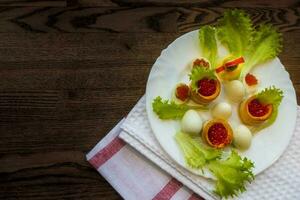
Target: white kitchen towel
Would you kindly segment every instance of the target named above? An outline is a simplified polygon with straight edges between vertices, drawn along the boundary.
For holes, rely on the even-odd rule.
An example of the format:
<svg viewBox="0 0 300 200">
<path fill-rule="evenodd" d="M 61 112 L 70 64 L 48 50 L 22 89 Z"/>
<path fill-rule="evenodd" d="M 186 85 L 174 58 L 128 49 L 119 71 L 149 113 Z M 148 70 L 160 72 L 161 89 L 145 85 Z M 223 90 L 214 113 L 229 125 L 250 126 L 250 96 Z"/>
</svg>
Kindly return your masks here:
<svg viewBox="0 0 300 200">
<path fill-rule="evenodd" d="M 212 199 L 216 198 L 211 192 L 214 183 L 195 175 L 180 167 L 169 158 L 159 145 L 153 136 L 147 118 L 145 107 L 145 99 L 143 97 L 129 114 L 126 120 L 122 120 L 117 126 L 88 153 L 87 159 L 98 171 L 120 194 L 125 199 L 131 200 L 140 199 L 162 199 L 176 199 L 180 200 L 191 199 L 202 199 L 198 194 L 207 199 Z M 248 191 L 240 196 L 239 199 L 288 199 L 286 200 L 300 199 L 300 122 L 300 111 L 298 111 L 297 127 L 294 135 L 288 148 L 282 157 L 274 165 L 258 176 L 252 184 L 248 186 Z M 131 145 L 126 144 L 123 139 Z M 124 130 L 120 129 L 121 125 Z M 119 135 L 123 140 L 118 137 Z"/>
<path fill-rule="evenodd" d="M 106 135 L 87 155 L 87 159 L 91 164 L 114 188 L 124 199 L 129 200 L 151 200 L 149 199 L 158 200 L 204 200 L 184 186 L 178 181 L 158 167 L 133 148 L 118 137 L 121 131 L 120 125 L 124 122 L 124 119 Z"/>
<path fill-rule="evenodd" d="M 195 175 L 179 166 L 166 154 L 156 140 L 149 124 L 147 117 L 145 105 L 145 97 L 143 97 L 132 110 L 121 127 L 124 131 L 119 136 L 138 151 L 155 163 L 161 168 L 192 190 L 206 199 L 218 198 L 210 192 L 213 188 L 213 182 L 199 176 Z M 259 175 L 256 178 L 253 183 L 247 186 L 247 191 L 239 196 L 238 199 L 252 200 L 269 199 L 275 199 L 300 200 L 300 109 L 298 106 L 298 111 L 297 124 L 295 128 L 294 134 L 288 147 L 284 153 L 276 163 Z"/>
</svg>

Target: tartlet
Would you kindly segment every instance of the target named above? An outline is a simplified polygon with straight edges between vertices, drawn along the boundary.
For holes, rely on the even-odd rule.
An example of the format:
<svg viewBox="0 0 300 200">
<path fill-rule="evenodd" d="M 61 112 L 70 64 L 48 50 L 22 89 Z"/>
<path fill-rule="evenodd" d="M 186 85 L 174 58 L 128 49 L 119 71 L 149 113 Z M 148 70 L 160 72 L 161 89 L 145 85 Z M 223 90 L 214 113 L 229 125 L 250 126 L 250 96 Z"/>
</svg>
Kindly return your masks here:
<svg viewBox="0 0 300 200">
<path fill-rule="evenodd" d="M 239 109 L 239 113 L 240 117 L 243 122 L 244 123 L 248 125 L 258 125 L 264 122 L 271 116 L 273 109 L 273 108 L 272 104 L 263 104 L 255 97 L 257 96 L 251 96 L 251 97 L 243 101 L 240 105 Z"/>
<path fill-rule="evenodd" d="M 220 119 L 213 119 L 205 123 L 203 128 L 202 135 L 203 140 L 205 141 L 211 146 L 215 148 L 223 148 L 228 145 L 231 144 L 233 136 L 233 132 L 231 127 L 227 121 Z"/>
<path fill-rule="evenodd" d="M 210 64 L 208 60 L 202 57 L 203 58 L 198 58 L 193 61 L 193 66 L 192 64 L 193 69 L 195 67 L 203 67 L 207 69 L 211 68 L 210 67 Z"/>
<path fill-rule="evenodd" d="M 184 103 L 188 101 L 190 96 L 190 87 L 184 83 L 181 83 L 177 84 L 173 94 L 175 99 L 176 99 L 176 102 L 180 104 Z"/>
<path fill-rule="evenodd" d="M 206 80 L 205 79 L 208 81 L 213 81 L 215 85 L 215 88 L 213 92 L 202 92 L 201 88 L 198 88 L 198 90 L 191 90 L 191 99 L 197 103 L 202 104 L 208 104 L 214 100 L 219 96 L 221 89 L 221 85 L 219 80 L 217 79 L 209 79 L 205 78 L 198 81 Z"/>
</svg>

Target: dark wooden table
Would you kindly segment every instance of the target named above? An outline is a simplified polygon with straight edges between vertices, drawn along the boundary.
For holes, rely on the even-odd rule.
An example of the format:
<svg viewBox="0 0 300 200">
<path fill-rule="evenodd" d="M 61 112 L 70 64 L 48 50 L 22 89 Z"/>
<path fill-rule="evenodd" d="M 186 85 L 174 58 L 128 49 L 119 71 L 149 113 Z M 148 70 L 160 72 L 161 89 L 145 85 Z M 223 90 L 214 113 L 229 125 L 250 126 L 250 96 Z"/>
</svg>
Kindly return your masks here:
<svg viewBox="0 0 300 200">
<path fill-rule="evenodd" d="M 297 0 L 275 1 L 251 1 L 159 0 L 39 0 L 0 0 L 0 199 L 28 199 L 32 200 L 43 199 L 122 199 L 117 193 L 85 160 L 85 155 L 132 107 L 145 91 L 145 86 L 150 68 L 162 50 L 177 37 L 186 32 L 196 29 L 201 25 L 215 22 L 226 8 L 240 7 L 249 12 L 255 22 L 271 22 L 284 34 L 284 50 L 279 57 L 290 73 L 298 95 L 300 91 L 300 10 L 300 4 Z"/>
</svg>

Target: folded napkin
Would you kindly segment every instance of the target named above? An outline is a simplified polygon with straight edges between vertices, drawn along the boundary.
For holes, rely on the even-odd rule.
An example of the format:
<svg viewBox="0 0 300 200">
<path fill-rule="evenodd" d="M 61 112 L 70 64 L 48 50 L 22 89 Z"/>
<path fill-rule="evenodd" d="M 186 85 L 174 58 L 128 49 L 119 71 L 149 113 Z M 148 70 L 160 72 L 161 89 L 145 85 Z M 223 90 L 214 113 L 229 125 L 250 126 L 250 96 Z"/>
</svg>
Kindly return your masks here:
<svg viewBox="0 0 300 200">
<path fill-rule="evenodd" d="M 159 200 L 166 200 L 170 199 L 175 200 L 200 200 L 202 199 L 192 192 L 178 181 L 166 173 L 156 166 L 117 136 L 123 131 L 120 127 L 123 122 L 124 124 L 124 119 L 117 124 L 86 156 L 91 165 L 98 170 L 98 171 L 125 200 L 146 200 L 150 199 Z"/>
<path fill-rule="evenodd" d="M 145 106 L 145 96 L 137 104 L 129 114 L 126 119 L 121 121 L 103 140 L 101 140 L 87 156 L 88 160 L 99 172 L 121 195 L 125 199 L 178 199 L 182 200 L 187 199 L 218 199 L 218 197 L 212 194 L 213 185 L 213 181 L 198 176 L 177 165 L 162 149 L 154 137 L 148 121 Z M 293 200 L 300 199 L 300 109 L 298 112 L 297 124 L 294 135 L 287 149 L 278 161 L 268 169 L 256 177 L 253 183 L 247 186 L 247 191 L 239 196 L 239 199 L 284 199 Z"/>
</svg>

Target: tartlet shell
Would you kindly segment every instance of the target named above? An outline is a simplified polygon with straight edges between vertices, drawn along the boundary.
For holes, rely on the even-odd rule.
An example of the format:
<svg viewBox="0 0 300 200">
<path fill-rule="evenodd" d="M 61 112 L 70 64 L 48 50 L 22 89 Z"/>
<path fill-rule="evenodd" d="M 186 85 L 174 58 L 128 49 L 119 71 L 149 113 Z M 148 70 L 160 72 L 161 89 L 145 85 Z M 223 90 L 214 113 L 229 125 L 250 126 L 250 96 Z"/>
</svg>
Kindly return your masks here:
<svg viewBox="0 0 300 200">
<path fill-rule="evenodd" d="M 253 96 L 245 100 L 240 104 L 239 109 L 239 113 L 240 117 L 244 124 L 249 125 L 258 125 L 262 123 L 268 119 L 271 116 L 273 108 L 272 104 L 268 105 L 268 111 L 264 116 L 258 117 L 254 116 L 249 112 L 248 105 L 252 100 L 256 98 L 257 97 Z"/>
<path fill-rule="evenodd" d="M 205 142 L 211 146 L 215 148 L 223 148 L 232 143 L 233 135 L 233 131 L 230 125 L 227 121 L 220 119 L 213 119 L 208 121 L 204 124 L 204 125 L 202 133 L 202 137 Z M 226 129 L 227 131 L 227 137 L 226 142 L 218 145 L 215 145 L 210 142 L 208 135 L 209 128 L 216 123 L 222 123 Z"/>
<path fill-rule="evenodd" d="M 204 96 L 199 93 L 198 92 L 191 89 L 191 99 L 195 102 L 199 104 L 208 104 L 214 100 L 218 97 L 221 91 L 221 85 L 219 80 L 218 79 L 214 79 L 216 80 L 216 91 L 213 95 L 209 96 Z"/>
</svg>

